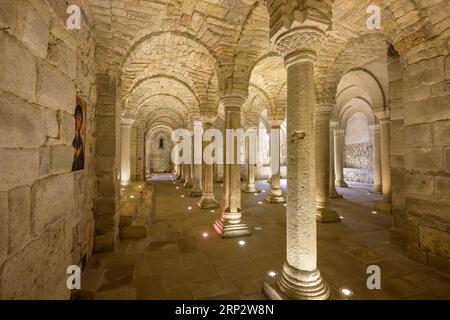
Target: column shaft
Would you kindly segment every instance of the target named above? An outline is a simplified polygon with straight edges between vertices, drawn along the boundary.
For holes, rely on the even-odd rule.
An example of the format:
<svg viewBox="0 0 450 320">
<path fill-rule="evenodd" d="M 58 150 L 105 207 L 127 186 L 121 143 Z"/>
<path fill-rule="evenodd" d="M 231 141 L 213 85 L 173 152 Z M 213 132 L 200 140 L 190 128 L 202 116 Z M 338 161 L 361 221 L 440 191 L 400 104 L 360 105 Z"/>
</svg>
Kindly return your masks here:
<svg viewBox="0 0 450 320">
<path fill-rule="evenodd" d="M 344 164 L 343 157 L 344 153 L 345 133 L 341 130 L 336 130 L 335 133 L 335 170 L 336 178 L 335 185 L 342 187 L 348 187 L 347 183 L 344 181 L 344 177 L 343 168 Z"/>
<path fill-rule="evenodd" d="M 271 128 L 270 151 L 271 151 L 271 176 L 270 180 L 271 186 L 271 190 L 269 196 L 265 198 L 266 201 L 272 203 L 282 203 L 286 202 L 286 199 L 282 192 L 280 178 L 280 142 L 280 125 L 272 125 Z"/>
<path fill-rule="evenodd" d="M 130 165 L 131 153 L 131 124 L 121 124 L 121 175 L 120 173 L 121 181 L 121 185 L 126 185 L 130 184 L 131 169 Z"/>
<path fill-rule="evenodd" d="M 334 138 L 335 124 L 331 125 L 330 126 L 329 142 L 330 146 L 330 159 L 329 163 L 330 169 L 329 184 L 330 190 L 330 198 L 332 199 L 343 198 L 343 196 L 336 191 L 335 182 L 335 155 Z"/>
<path fill-rule="evenodd" d="M 246 186 L 242 189 L 243 192 L 250 193 L 258 193 L 262 191 L 256 188 L 255 179 L 256 164 L 250 162 L 251 153 L 256 156 L 256 145 L 257 144 L 253 145 L 250 143 L 250 139 L 249 137 L 246 141 L 247 167 L 247 182 Z M 249 128 L 248 131 L 256 134 L 256 128 Z"/>
<path fill-rule="evenodd" d="M 217 202 L 214 197 L 213 170 L 213 164 L 208 164 L 203 160 L 202 169 L 202 197 L 197 204 L 200 208 L 206 209 L 217 208 L 221 205 Z M 212 123 L 208 122 L 204 122 L 204 126 L 205 132 L 213 127 Z M 208 145 L 212 143 L 212 141 L 202 141 L 202 153 Z"/>
<path fill-rule="evenodd" d="M 373 178 L 374 182 L 373 189 L 374 192 L 381 192 L 382 179 L 381 170 L 381 163 L 380 140 L 380 129 L 378 128 L 373 128 L 372 130 L 373 152 Z"/>
<path fill-rule="evenodd" d="M 391 179 L 390 156 L 390 136 L 389 119 L 384 119 L 380 121 L 381 123 L 381 156 L 382 178 L 382 187 L 383 201 L 375 207 L 378 210 L 386 212 L 391 212 Z"/>
<path fill-rule="evenodd" d="M 329 132 L 329 121 L 330 111 L 316 113 L 316 181 L 316 208 L 317 220 L 321 222 L 340 222 L 340 217 L 336 212 L 330 208 L 329 201 L 329 188 L 330 177 L 329 165 L 330 161 Z"/>
</svg>

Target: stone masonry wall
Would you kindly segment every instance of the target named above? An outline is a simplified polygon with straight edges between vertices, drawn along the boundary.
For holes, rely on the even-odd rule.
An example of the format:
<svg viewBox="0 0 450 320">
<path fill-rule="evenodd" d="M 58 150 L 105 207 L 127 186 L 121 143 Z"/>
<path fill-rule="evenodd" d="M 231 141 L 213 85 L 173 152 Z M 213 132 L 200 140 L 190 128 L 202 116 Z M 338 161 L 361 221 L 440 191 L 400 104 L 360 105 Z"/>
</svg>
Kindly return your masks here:
<svg viewBox="0 0 450 320">
<path fill-rule="evenodd" d="M 351 181 L 363 183 L 373 183 L 372 154 L 372 145 L 369 143 L 356 143 L 358 144 L 344 145 L 344 179 L 347 181 Z"/>
<path fill-rule="evenodd" d="M 70 292 L 66 287 L 66 268 L 73 264 L 81 265 L 92 254 L 94 222 L 92 208 L 94 181 L 93 117 L 96 100 L 95 82 L 94 44 L 87 21 L 83 19 L 82 29 L 78 31 L 68 31 L 65 26 L 67 8 L 57 1 L 23 0 L 18 1 L 0 0 L 0 201 L 0 299 L 64 299 L 70 297 Z M 74 113 L 77 94 L 87 102 L 85 153 L 85 171 L 71 174 L 74 151 L 72 145 L 74 134 Z"/>
<path fill-rule="evenodd" d="M 437 38 L 417 45 L 401 58 L 391 59 L 389 66 L 391 118 L 390 128 L 391 132 L 392 197 L 394 220 L 394 230 L 398 231 L 406 237 L 408 242 L 408 256 L 450 274 L 450 104 L 450 58 L 449 53 L 450 41 Z M 438 19 L 438 15 L 430 19 Z"/>
</svg>

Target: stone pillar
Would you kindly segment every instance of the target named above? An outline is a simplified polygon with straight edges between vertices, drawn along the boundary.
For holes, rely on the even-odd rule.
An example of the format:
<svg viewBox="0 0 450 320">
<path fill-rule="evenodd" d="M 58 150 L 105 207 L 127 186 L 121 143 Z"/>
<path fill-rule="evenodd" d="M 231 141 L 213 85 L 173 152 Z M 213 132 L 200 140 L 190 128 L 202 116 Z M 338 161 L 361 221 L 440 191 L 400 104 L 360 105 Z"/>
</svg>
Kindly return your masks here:
<svg viewBox="0 0 450 320">
<path fill-rule="evenodd" d="M 180 183 L 184 184 L 185 182 L 185 170 L 184 170 L 185 168 L 183 163 L 181 163 L 180 166 Z"/>
<path fill-rule="evenodd" d="M 374 182 L 373 189 L 374 192 L 379 192 L 383 191 L 381 186 L 382 184 L 381 163 L 380 140 L 380 129 L 378 125 L 371 127 L 372 140 L 373 146 L 373 178 Z"/>
<path fill-rule="evenodd" d="M 185 178 L 183 186 L 185 188 L 192 188 L 193 185 L 192 180 L 192 164 L 183 164 L 184 168 Z"/>
<path fill-rule="evenodd" d="M 344 130 L 343 130 L 335 130 L 335 135 L 334 139 L 335 143 L 335 173 L 336 177 L 335 184 L 336 185 L 340 187 L 348 187 L 347 183 L 344 180 L 344 175 L 343 171 L 344 163 L 343 159 L 344 157 L 345 132 Z"/>
<path fill-rule="evenodd" d="M 270 194 L 264 200 L 270 203 L 282 203 L 286 202 L 286 199 L 282 192 L 280 180 L 280 170 L 281 168 L 280 163 L 281 159 L 280 148 L 280 129 L 281 122 L 276 122 L 272 121 L 271 126 L 270 152 L 271 162 L 271 172 L 270 181 L 271 187 Z"/>
<path fill-rule="evenodd" d="M 246 186 L 242 189 L 243 192 L 250 193 L 258 193 L 262 191 L 258 189 L 257 188 L 255 182 L 256 163 L 250 163 L 250 156 L 252 152 L 254 156 L 255 154 L 255 160 L 256 158 L 256 142 L 253 146 L 249 143 L 249 139 L 247 139 L 246 142 L 246 151 L 247 155 L 246 159 L 247 163 L 247 182 Z M 250 134 L 257 134 L 257 132 L 256 128 L 250 128 L 246 131 Z"/>
<path fill-rule="evenodd" d="M 202 142 L 201 140 L 203 133 L 202 123 L 199 121 L 194 121 L 194 133 L 192 141 L 192 150 L 193 154 L 192 161 L 193 159 L 192 168 L 192 188 L 190 192 L 190 197 L 202 197 L 202 153 L 201 155 L 202 148 Z M 195 154 L 195 150 L 196 146 L 199 150 L 198 149 L 199 154 L 197 155 Z M 200 159 L 195 160 L 197 156 Z"/>
<path fill-rule="evenodd" d="M 131 158 L 131 126 L 134 121 L 131 120 L 122 119 L 120 130 L 121 134 L 121 166 L 120 181 L 121 185 L 125 186 L 130 184 L 131 170 L 130 162 Z"/>
<path fill-rule="evenodd" d="M 315 115 L 316 137 L 315 135 L 316 141 L 315 145 L 316 147 L 316 210 L 317 220 L 321 222 L 338 222 L 341 220 L 337 212 L 331 209 L 329 202 L 330 165 L 330 151 L 329 140 L 330 136 L 329 131 L 329 126 L 330 112 L 333 106 L 319 106 Z"/>
<path fill-rule="evenodd" d="M 382 189 L 383 201 L 375 206 L 376 210 L 387 212 L 391 212 L 391 179 L 390 156 L 390 124 L 389 119 L 380 119 L 381 135 L 381 157 L 382 179 Z"/>
<path fill-rule="evenodd" d="M 329 163 L 330 169 L 329 181 L 330 193 L 330 199 L 334 199 L 343 198 L 343 196 L 336 191 L 335 184 L 335 158 L 334 137 L 334 133 L 336 125 L 336 124 L 337 123 L 334 122 L 330 123 L 330 133 L 329 137 L 330 151 L 330 159 Z"/>
<path fill-rule="evenodd" d="M 324 34 L 324 30 L 329 27 L 318 22 L 314 27 L 299 27 L 286 31 L 282 23 L 276 23 L 279 11 L 273 2 L 269 8 L 271 15 L 271 37 L 282 56 L 287 70 L 287 170 L 288 174 L 287 183 L 287 206 L 286 215 L 287 255 L 282 272 L 274 279 L 268 277 L 263 286 L 264 293 L 271 299 L 327 299 L 330 295 L 330 290 L 317 267 L 317 234 L 315 200 L 315 153 L 314 110 L 315 104 L 314 81 L 314 70 L 315 50 Z M 301 21 L 310 21 L 306 11 Z M 295 19 L 300 15 L 296 15 L 288 18 Z"/>
<path fill-rule="evenodd" d="M 224 184 L 222 206 L 222 217 L 215 222 L 214 227 L 218 234 L 223 237 L 231 237 L 249 235 L 251 234 L 249 227 L 242 222 L 241 201 L 241 192 L 240 169 L 239 159 L 240 157 L 240 150 L 235 137 L 233 141 L 229 141 L 230 138 L 225 131 L 224 144 Z M 240 129 L 241 111 L 242 104 L 245 102 L 244 98 L 239 96 L 228 96 L 220 100 L 224 107 L 225 115 L 225 130 L 229 129 L 234 130 Z M 233 146 L 233 160 L 229 154 L 231 150 L 227 150 L 228 145 Z"/>
<path fill-rule="evenodd" d="M 214 186 L 213 181 L 214 175 L 213 168 L 213 164 L 207 164 L 203 159 L 202 170 L 202 184 L 203 190 L 202 197 L 197 204 L 200 208 L 204 209 L 208 209 L 217 208 L 221 205 L 216 201 L 214 195 Z M 213 128 L 213 119 L 207 118 L 203 119 L 204 126 L 204 130 L 206 131 Z M 202 141 L 202 153 L 208 145 L 212 143 L 212 141 Z"/>
</svg>

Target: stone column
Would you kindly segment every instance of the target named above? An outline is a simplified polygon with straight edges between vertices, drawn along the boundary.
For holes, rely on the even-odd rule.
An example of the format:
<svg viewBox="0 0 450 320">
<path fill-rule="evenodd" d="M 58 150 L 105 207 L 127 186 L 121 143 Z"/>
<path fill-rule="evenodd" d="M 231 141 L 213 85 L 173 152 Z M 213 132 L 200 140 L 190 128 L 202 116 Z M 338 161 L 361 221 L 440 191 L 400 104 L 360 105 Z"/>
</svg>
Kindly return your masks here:
<svg viewBox="0 0 450 320">
<path fill-rule="evenodd" d="M 270 194 L 264 200 L 270 203 L 282 203 L 286 202 L 286 199 L 282 192 L 280 180 L 280 170 L 281 168 L 280 163 L 281 159 L 280 148 L 280 130 L 281 130 L 280 126 L 282 121 L 271 121 L 271 134 L 270 145 L 271 167 L 271 172 L 270 181 L 271 187 Z"/>
<path fill-rule="evenodd" d="M 330 123 L 330 133 L 329 137 L 330 151 L 330 159 L 329 163 L 330 167 L 330 174 L 329 176 L 330 180 L 329 185 L 330 189 L 330 199 L 334 199 L 343 198 L 343 196 L 336 191 L 335 184 L 335 158 L 334 137 L 334 133 L 336 125 L 336 124 L 337 123 L 334 122 Z"/>
<path fill-rule="evenodd" d="M 389 119 L 385 118 L 380 120 L 381 134 L 381 157 L 382 179 L 382 189 L 383 201 L 375 206 L 376 210 L 387 212 L 391 212 L 391 179 L 390 156 L 390 124 Z"/>
<path fill-rule="evenodd" d="M 317 267 L 317 234 L 315 200 L 315 155 L 314 108 L 315 104 L 314 81 L 314 64 L 316 47 L 324 35 L 324 30 L 329 27 L 317 22 L 316 27 L 299 27 L 287 31 L 279 26 L 285 24 L 273 23 L 272 18 L 277 19 L 278 10 L 273 11 L 273 3 L 269 8 L 271 15 L 271 34 L 278 50 L 284 58 L 284 62 L 287 69 L 287 149 L 288 153 L 287 162 L 287 205 L 286 216 L 287 256 L 282 272 L 274 279 L 268 277 L 263 286 L 264 293 L 271 299 L 327 299 L 330 295 L 330 290 Z M 279 32 L 274 32 L 273 28 L 279 28 Z"/>
<path fill-rule="evenodd" d="M 184 184 L 185 182 L 185 174 L 184 165 L 182 162 L 180 165 L 180 183 Z"/>
<path fill-rule="evenodd" d="M 371 127 L 372 140 L 373 146 L 373 178 L 374 182 L 373 189 L 374 192 L 379 192 L 383 191 L 381 186 L 382 184 L 381 163 L 380 140 L 380 129 L 378 125 L 376 125 Z"/>
<path fill-rule="evenodd" d="M 247 139 L 246 142 L 246 149 L 247 157 L 246 157 L 248 173 L 247 171 L 247 182 L 246 186 L 242 189 L 243 192 L 250 193 L 258 193 L 262 191 L 256 188 L 255 179 L 256 163 L 250 163 L 250 155 L 252 152 L 256 160 L 256 142 L 253 146 L 249 143 L 249 139 Z M 250 134 L 255 134 L 256 136 L 257 132 L 256 128 L 250 128 L 246 131 Z"/>
<path fill-rule="evenodd" d="M 192 188 L 193 185 L 192 180 L 192 164 L 183 164 L 184 168 L 185 178 L 184 182 L 183 187 L 189 189 L 187 188 Z"/>
<path fill-rule="evenodd" d="M 220 219 L 215 222 L 214 227 L 217 233 L 223 237 L 231 237 L 249 235 L 251 234 L 249 227 L 242 222 L 241 201 L 241 193 L 240 166 L 239 162 L 240 152 L 236 137 L 233 141 L 229 141 L 230 138 L 225 131 L 224 144 L 224 184 L 222 206 L 222 215 Z M 241 111 L 242 104 L 245 102 L 244 98 L 239 96 L 228 96 L 220 100 L 224 107 L 225 117 L 225 130 L 229 129 L 234 130 L 240 129 Z M 233 146 L 233 159 L 227 159 L 232 157 L 228 153 L 232 150 L 227 150 L 228 145 Z"/>
<path fill-rule="evenodd" d="M 339 186 L 340 187 L 348 187 L 347 183 L 344 180 L 344 176 L 343 169 L 344 163 L 343 159 L 344 155 L 345 133 L 344 130 L 335 130 L 335 165 L 335 172 L 336 176 L 335 185 Z"/>
<path fill-rule="evenodd" d="M 134 121 L 133 120 L 123 119 L 121 123 L 120 132 L 121 130 L 121 166 L 120 181 L 121 185 L 125 186 L 130 184 L 131 168 L 130 164 L 131 154 L 131 126 Z"/>
<path fill-rule="evenodd" d="M 213 174 L 214 176 L 213 168 L 213 164 L 207 164 L 203 159 L 202 170 L 202 184 L 203 190 L 202 197 L 197 204 L 200 208 L 204 209 L 208 209 L 217 208 L 221 205 L 215 200 L 214 193 Z M 205 132 L 206 131 L 213 128 L 213 120 L 215 119 L 209 118 L 203 118 L 204 128 Z M 212 143 L 212 141 L 202 141 L 202 153 L 208 145 Z"/>
<path fill-rule="evenodd" d="M 202 197 L 202 153 L 201 155 L 202 148 L 202 140 L 201 140 L 203 133 L 202 123 L 199 121 L 194 121 L 194 127 L 193 131 L 194 133 L 192 141 L 193 162 L 191 168 L 192 166 L 192 188 L 190 192 L 190 197 Z M 196 146 L 200 154 L 196 155 L 195 150 Z M 199 159 L 195 160 L 198 156 Z"/>
<path fill-rule="evenodd" d="M 315 116 L 316 134 L 316 182 L 316 210 L 317 220 L 321 222 L 338 222 L 341 220 L 337 212 L 330 208 L 329 199 L 330 195 L 329 193 L 330 185 L 329 187 L 330 179 L 330 151 L 329 140 L 330 136 L 329 131 L 329 126 L 330 112 L 333 106 L 318 106 Z"/>
</svg>

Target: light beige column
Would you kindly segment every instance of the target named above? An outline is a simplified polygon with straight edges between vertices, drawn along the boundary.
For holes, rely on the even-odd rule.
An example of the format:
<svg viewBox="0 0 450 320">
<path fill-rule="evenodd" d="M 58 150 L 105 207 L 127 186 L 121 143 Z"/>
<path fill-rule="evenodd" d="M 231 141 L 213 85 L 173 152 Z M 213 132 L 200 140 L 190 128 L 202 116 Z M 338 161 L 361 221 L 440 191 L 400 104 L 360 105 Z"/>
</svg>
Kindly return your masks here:
<svg viewBox="0 0 450 320">
<path fill-rule="evenodd" d="M 201 155 L 202 147 L 202 142 L 201 140 L 203 133 L 202 123 L 199 121 L 194 121 L 194 126 L 193 130 L 194 134 L 192 140 L 193 163 L 192 164 L 192 188 L 190 192 L 190 197 L 202 197 L 202 160 L 201 162 L 202 154 Z M 199 155 L 195 155 L 196 148 L 198 148 Z M 197 157 L 195 156 L 199 157 L 198 161 L 194 159 Z M 197 138 L 200 141 L 196 141 Z"/>
<path fill-rule="evenodd" d="M 281 165 L 280 164 L 281 159 L 280 148 L 281 137 L 280 133 L 281 129 L 280 126 L 283 121 L 271 121 L 270 149 L 271 165 L 271 172 L 270 181 L 271 187 L 270 194 L 264 200 L 270 203 L 286 203 L 286 198 L 282 192 L 280 178 L 281 173 L 280 172 Z"/>
<path fill-rule="evenodd" d="M 240 169 L 239 159 L 240 155 L 239 147 L 236 138 L 231 139 L 225 131 L 224 157 L 225 162 L 224 167 L 224 184 L 222 206 L 222 215 L 220 219 L 215 222 L 214 227 L 217 233 L 224 238 L 229 237 L 243 236 L 251 234 L 249 227 L 242 222 L 241 201 L 241 192 Z M 241 108 L 245 98 L 238 96 L 228 96 L 220 100 L 224 107 L 225 117 L 225 130 L 229 129 L 234 130 L 240 129 L 241 113 Z M 227 147 L 229 145 L 233 145 L 233 159 L 229 159 L 231 156 Z M 226 154 L 229 154 L 228 159 Z"/>
<path fill-rule="evenodd" d="M 381 192 L 382 190 L 382 186 L 381 163 L 380 140 L 380 129 L 378 125 L 376 125 L 371 127 L 372 140 L 373 148 L 373 181 L 374 179 L 373 190 L 375 192 Z"/>
<path fill-rule="evenodd" d="M 343 159 L 344 155 L 345 133 L 345 130 L 335 130 L 335 172 L 336 178 L 335 185 L 339 186 L 340 187 L 348 187 L 347 183 L 344 180 L 344 176 L 343 169 L 344 163 Z"/>
<path fill-rule="evenodd" d="M 343 198 L 343 195 L 339 194 L 336 190 L 335 183 L 335 164 L 334 137 L 334 133 L 336 125 L 336 123 L 334 122 L 330 122 L 330 133 L 329 137 L 330 151 L 330 159 L 329 163 L 330 167 L 329 183 L 330 191 L 330 199 L 334 199 Z"/>
<path fill-rule="evenodd" d="M 184 168 L 185 178 L 183 187 L 188 189 L 193 187 L 192 179 L 192 164 L 183 164 Z"/>
<path fill-rule="evenodd" d="M 134 121 L 127 119 L 122 119 L 121 126 L 120 125 L 121 138 L 120 143 L 121 141 L 121 160 L 120 164 L 121 168 L 120 175 L 120 184 L 124 186 L 130 184 L 131 172 L 131 126 Z"/>
<path fill-rule="evenodd" d="M 213 164 L 208 164 L 203 160 L 202 169 L 202 197 L 197 204 L 200 208 L 204 209 L 208 209 L 217 208 L 220 206 L 219 202 L 215 200 L 214 193 L 213 174 Z M 213 128 L 213 118 L 204 118 L 203 121 L 204 126 L 204 130 L 206 131 Z M 202 149 L 202 153 L 208 145 L 212 143 L 212 141 L 203 141 L 202 144 L 203 148 Z"/>
<path fill-rule="evenodd" d="M 327 299 L 330 295 L 330 290 L 317 267 L 317 229 L 315 201 L 315 155 L 314 108 L 315 104 L 314 83 L 314 71 L 315 49 L 324 34 L 323 30 L 328 27 L 317 22 L 316 27 L 299 27 L 286 32 L 283 28 L 273 34 L 273 23 L 271 19 L 271 34 L 277 48 L 283 57 L 287 72 L 287 203 L 286 218 L 287 256 L 282 271 L 275 279 L 268 277 L 263 286 L 263 292 L 271 299 Z M 322 31 L 316 28 L 322 25 Z M 273 4 L 268 10 L 273 10 Z"/>
<path fill-rule="evenodd" d="M 382 179 L 382 189 L 383 201 L 375 206 L 376 210 L 387 212 L 391 212 L 391 179 L 390 156 L 390 124 L 389 119 L 385 118 L 380 120 L 381 135 L 381 157 Z"/>
<path fill-rule="evenodd" d="M 250 163 L 249 158 L 250 160 L 250 155 L 252 152 L 254 156 L 255 154 L 255 160 L 256 158 L 256 144 L 253 144 L 253 145 L 249 143 L 249 139 L 246 140 L 247 166 L 247 182 L 246 186 L 242 189 L 243 192 L 250 193 L 258 193 L 262 191 L 256 187 L 255 180 L 256 163 Z M 257 134 L 257 132 L 256 128 L 250 128 L 246 131 L 251 134 Z"/>
<path fill-rule="evenodd" d="M 330 165 L 329 166 L 330 161 L 329 130 L 329 125 L 330 113 L 332 106 L 321 105 L 317 107 L 317 111 L 315 115 L 316 135 L 316 195 L 316 212 L 317 220 L 324 223 L 327 222 L 337 222 L 341 221 L 340 217 L 337 212 L 331 209 L 329 201 Z"/>
</svg>

